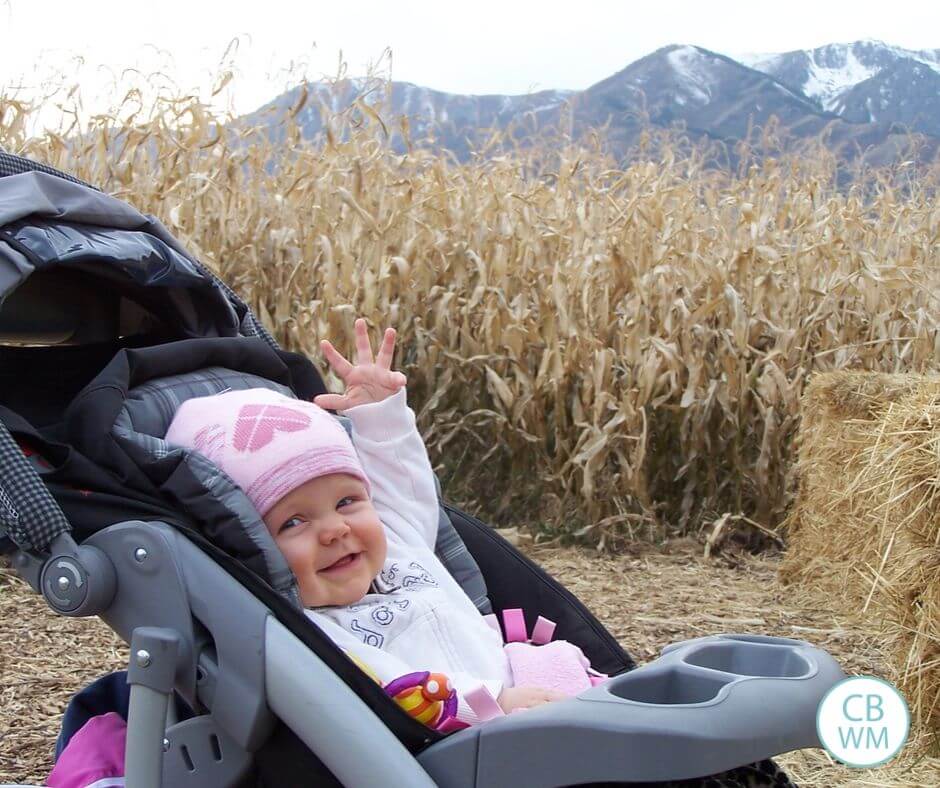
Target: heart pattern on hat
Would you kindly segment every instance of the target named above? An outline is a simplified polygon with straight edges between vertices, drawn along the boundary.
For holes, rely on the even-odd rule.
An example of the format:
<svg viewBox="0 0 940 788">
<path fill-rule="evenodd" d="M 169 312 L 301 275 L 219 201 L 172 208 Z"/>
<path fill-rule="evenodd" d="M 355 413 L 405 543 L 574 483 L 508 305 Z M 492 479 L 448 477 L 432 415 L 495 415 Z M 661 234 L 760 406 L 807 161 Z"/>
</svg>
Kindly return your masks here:
<svg viewBox="0 0 940 788">
<path fill-rule="evenodd" d="M 296 432 L 306 429 L 310 424 L 310 418 L 306 413 L 283 406 L 254 404 L 244 406 L 240 409 L 235 425 L 233 445 L 236 451 L 251 453 L 260 450 L 271 442 L 277 432 Z"/>
</svg>

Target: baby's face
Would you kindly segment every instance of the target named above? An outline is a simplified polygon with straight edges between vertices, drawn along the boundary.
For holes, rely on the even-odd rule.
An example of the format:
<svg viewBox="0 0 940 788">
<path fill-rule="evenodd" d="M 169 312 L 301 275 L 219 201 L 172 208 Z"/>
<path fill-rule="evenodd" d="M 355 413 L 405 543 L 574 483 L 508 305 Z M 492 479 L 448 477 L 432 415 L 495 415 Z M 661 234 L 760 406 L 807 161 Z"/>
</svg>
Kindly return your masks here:
<svg viewBox="0 0 940 788">
<path fill-rule="evenodd" d="M 275 504 L 263 519 L 298 581 L 303 604 L 307 607 L 340 606 L 351 604 L 363 598 L 384 564 L 387 546 L 383 527 L 362 482 L 354 476 L 343 474 L 332 474 L 312 479 L 295 489 Z"/>
</svg>

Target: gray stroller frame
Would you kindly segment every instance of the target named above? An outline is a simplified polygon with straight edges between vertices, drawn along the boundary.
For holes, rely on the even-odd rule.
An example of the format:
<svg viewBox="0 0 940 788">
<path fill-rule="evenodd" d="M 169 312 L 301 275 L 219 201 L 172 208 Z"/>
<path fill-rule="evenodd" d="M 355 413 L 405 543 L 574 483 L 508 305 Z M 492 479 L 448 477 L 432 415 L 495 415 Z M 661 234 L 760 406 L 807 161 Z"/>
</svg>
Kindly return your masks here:
<svg viewBox="0 0 940 788">
<path fill-rule="evenodd" d="M 13 542 L 12 565 L 58 614 L 72 616 L 98 615 L 130 645 L 128 681 L 131 686 L 125 769 L 127 785 L 135 788 L 240 786 L 252 767 L 252 757 L 280 720 L 289 727 L 343 785 L 354 786 L 552 787 L 587 783 L 664 781 L 710 775 L 798 748 L 819 746 L 815 712 L 824 694 L 845 675 L 829 654 L 803 641 L 754 635 L 718 635 L 671 645 L 651 664 L 619 675 L 572 698 L 497 719 L 434 740 L 414 755 L 358 694 L 215 559 L 172 524 L 132 519 L 103 528 L 77 544 L 65 515 L 4 424 L 0 428 L 0 534 Z M 0 180 L 18 180 L 8 197 L 0 187 L 0 229 L 9 219 L 3 212 L 38 189 L 54 196 L 63 213 L 139 226 L 143 218 L 128 206 L 78 183 L 33 171 Z M 0 279 L 3 294 L 10 292 L 31 273 L 28 261 L 0 238 L 0 255 L 21 277 L 11 288 Z M 179 723 L 173 718 L 171 699 L 175 691 L 204 713 Z M 248 310 L 240 317 L 240 333 L 273 343 Z M 201 274 L 216 278 L 187 256 Z M 148 227 L 164 230 L 148 216 Z M 178 249 L 168 233 L 163 240 Z"/>
</svg>

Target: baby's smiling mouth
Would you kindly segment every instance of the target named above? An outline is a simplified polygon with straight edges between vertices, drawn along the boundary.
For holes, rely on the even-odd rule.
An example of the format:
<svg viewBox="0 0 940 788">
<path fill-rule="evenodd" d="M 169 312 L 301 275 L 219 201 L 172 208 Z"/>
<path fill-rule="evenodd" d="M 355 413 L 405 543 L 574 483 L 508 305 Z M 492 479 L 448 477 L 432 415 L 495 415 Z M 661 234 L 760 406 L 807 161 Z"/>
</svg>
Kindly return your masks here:
<svg viewBox="0 0 940 788">
<path fill-rule="evenodd" d="M 357 552 L 358 553 L 350 553 L 345 555 L 333 563 L 318 571 L 321 573 L 331 573 L 340 571 L 356 564 L 360 560 L 361 553 Z"/>
</svg>

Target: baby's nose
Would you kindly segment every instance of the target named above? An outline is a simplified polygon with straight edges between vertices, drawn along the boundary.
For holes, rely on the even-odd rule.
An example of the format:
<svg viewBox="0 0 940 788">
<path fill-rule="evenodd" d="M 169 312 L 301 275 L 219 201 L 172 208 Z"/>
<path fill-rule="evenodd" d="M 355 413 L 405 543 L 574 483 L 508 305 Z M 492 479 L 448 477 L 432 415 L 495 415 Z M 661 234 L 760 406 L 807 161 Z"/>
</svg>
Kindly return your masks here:
<svg viewBox="0 0 940 788">
<path fill-rule="evenodd" d="M 351 530 L 342 516 L 337 513 L 336 514 L 322 521 L 319 529 L 320 541 L 325 544 L 328 544 L 343 536 Z"/>
</svg>

